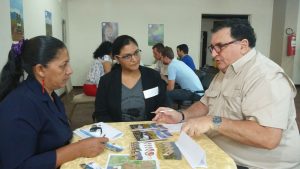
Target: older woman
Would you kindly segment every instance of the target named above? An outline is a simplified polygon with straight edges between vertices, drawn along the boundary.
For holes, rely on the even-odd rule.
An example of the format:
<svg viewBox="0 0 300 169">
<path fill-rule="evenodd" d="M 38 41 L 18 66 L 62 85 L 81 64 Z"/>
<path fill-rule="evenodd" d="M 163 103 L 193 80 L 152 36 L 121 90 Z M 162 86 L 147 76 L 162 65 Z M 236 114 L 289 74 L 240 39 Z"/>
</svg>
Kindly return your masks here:
<svg viewBox="0 0 300 169">
<path fill-rule="evenodd" d="M 94 157 L 103 151 L 104 147 L 103 143 L 107 141 L 107 138 L 94 138 L 86 139 L 69 145 L 69 142 L 72 137 L 72 132 L 68 123 L 63 104 L 53 90 L 64 87 L 72 72 L 69 62 L 69 57 L 68 52 L 63 42 L 55 38 L 46 36 L 39 36 L 28 40 L 24 40 L 13 46 L 9 53 L 8 60 L 1 73 L 0 90 L 0 130 L 1 134 L 0 145 L 0 168 L 11 169 L 15 168 L 48 169 L 58 168 L 63 163 L 74 159 L 78 157 Z M 23 71 L 27 72 L 28 76 L 26 80 L 23 80 Z"/>
<path fill-rule="evenodd" d="M 127 35 L 121 35 L 113 42 L 112 55 L 119 64 L 117 64 L 112 68 L 111 72 L 105 75 L 100 79 L 99 86 L 102 86 L 98 89 L 96 97 L 94 117 L 96 121 L 136 121 L 151 120 L 153 116 L 151 112 L 156 110 L 160 106 L 165 105 L 165 98 L 166 84 L 161 78 L 159 73 L 152 69 L 140 66 L 141 52 L 135 39 Z"/>
</svg>

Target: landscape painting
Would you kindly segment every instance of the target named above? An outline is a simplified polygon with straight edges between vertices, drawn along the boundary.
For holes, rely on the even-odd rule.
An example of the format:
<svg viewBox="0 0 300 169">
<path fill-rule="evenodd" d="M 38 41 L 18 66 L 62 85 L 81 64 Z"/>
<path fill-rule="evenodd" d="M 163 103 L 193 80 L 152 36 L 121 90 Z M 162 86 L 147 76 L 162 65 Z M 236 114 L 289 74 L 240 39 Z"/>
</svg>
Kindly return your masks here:
<svg viewBox="0 0 300 169">
<path fill-rule="evenodd" d="M 163 45 L 164 41 L 164 24 L 148 24 L 148 45 L 151 46 L 155 45 L 157 43 L 162 43 Z"/>
<path fill-rule="evenodd" d="M 45 15 L 46 29 L 46 35 L 48 36 L 52 36 L 52 16 L 51 12 L 47 11 L 45 11 Z"/>
<path fill-rule="evenodd" d="M 10 10 L 11 24 L 11 28 L 12 40 L 14 41 L 18 41 L 24 38 L 24 27 L 23 10 L 23 1 L 21 0 L 10 0 Z"/>
</svg>

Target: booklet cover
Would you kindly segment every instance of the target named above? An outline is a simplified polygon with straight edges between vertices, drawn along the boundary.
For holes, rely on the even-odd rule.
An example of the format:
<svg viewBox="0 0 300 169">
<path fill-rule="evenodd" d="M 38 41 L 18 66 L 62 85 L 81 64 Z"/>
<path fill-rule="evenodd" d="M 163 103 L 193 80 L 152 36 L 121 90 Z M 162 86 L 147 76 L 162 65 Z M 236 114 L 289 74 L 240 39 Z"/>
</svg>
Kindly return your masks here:
<svg viewBox="0 0 300 169">
<path fill-rule="evenodd" d="M 95 137 L 104 137 L 104 136 L 110 139 L 111 140 L 115 140 L 123 136 L 123 133 L 119 130 L 106 123 L 100 122 L 99 123 L 95 123 L 88 128 L 79 128 L 73 131 L 74 133 L 84 139 L 84 138 Z"/>
<path fill-rule="evenodd" d="M 181 152 L 180 151 L 174 142 L 132 142 L 130 146 L 130 155 L 131 159 L 140 160 L 158 160 L 156 159 L 165 160 L 181 160 L 182 158 Z"/>
<path fill-rule="evenodd" d="M 128 155 L 114 154 L 110 154 L 107 162 L 106 169 L 159 169 L 158 161 L 156 160 L 130 160 L 130 156 Z"/>
<path fill-rule="evenodd" d="M 152 123 L 150 124 L 134 124 L 130 125 L 130 127 L 133 131 L 140 130 L 168 130 L 167 128 L 160 124 Z"/>
<path fill-rule="evenodd" d="M 152 130 L 146 131 L 142 130 L 138 130 L 136 131 L 132 131 L 134 136 L 135 137 L 137 141 L 150 141 L 161 140 L 166 139 L 172 136 L 172 134 L 166 130 Z"/>
</svg>

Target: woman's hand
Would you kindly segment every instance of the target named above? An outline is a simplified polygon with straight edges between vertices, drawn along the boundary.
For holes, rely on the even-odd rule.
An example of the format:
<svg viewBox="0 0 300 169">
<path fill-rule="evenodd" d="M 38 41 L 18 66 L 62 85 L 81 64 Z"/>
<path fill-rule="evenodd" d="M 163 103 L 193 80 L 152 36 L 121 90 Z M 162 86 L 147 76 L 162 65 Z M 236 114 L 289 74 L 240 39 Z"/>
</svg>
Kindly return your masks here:
<svg viewBox="0 0 300 169">
<path fill-rule="evenodd" d="M 102 137 L 98 138 L 89 138 L 82 140 L 81 140 L 78 142 L 79 148 L 80 153 L 82 157 L 94 157 L 98 155 L 102 152 L 103 152 L 105 147 L 105 143 L 108 142 L 108 138 Z"/>
</svg>

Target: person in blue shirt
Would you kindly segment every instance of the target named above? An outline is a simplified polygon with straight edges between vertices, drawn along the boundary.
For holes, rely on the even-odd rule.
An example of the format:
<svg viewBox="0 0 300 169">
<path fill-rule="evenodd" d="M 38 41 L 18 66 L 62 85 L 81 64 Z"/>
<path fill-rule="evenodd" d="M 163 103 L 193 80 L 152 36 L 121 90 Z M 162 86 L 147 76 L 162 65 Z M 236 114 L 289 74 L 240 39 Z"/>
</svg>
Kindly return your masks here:
<svg viewBox="0 0 300 169">
<path fill-rule="evenodd" d="M 174 55 L 173 51 L 170 47 L 166 46 L 162 52 L 163 60 L 162 58 L 163 64 L 168 65 L 168 72 L 167 93 L 167 105 L 172 106 L 174 102 L 174 101 L 195 100 L 193 101 L 199 100 L 203 94 L 203 87 L 200 81 L 200 80 L 193 70 L 188 67 L 187 65 L 180 61 L 176 59 L 174 59 Z M 181 87 L 179 88 L 175 88 L 175 83 L 179 85 Z"/>
<path fill-rule="evenodd" d="M 8 56 L 8 60 L 1 71 L 0 82 L 0 131 L 1 135 L 0 144 L 0 168 L 3 169 L 51 169 L 58 168 L 62 164 L 80 157 L 94 157 L 103 151 L 104 147 L 104 143 L 109 140 L 106 138 L 93 138 L 85 139 L 75 143 L 69 144 L 72 137 L 72 133 L 65 112 L 63 104 L 54 91 L 65 86 L 72 73 L 72 70 L 69 64 L 69 57 L 68 52 L 64 43 L 54 37 L 46 36 L 38 36 L 28 40 L 20 40 L 17 44 L 13 44 Z M 28 75 L 24 81 L 24 70 Z"/>
<path fill-rule="evenodd" d="M 178 45 L 177 48 L 177 54 L 179 57 L 181 61 L 182 61 L 193 70 L 197 69 L 195 67 L 195 65 L 191 56 L 189 54 L 188 56 L 188 51 L 189 49 L 187 45 L 185 44 L 180 44 L 182 45 Z"/>
</svg>

